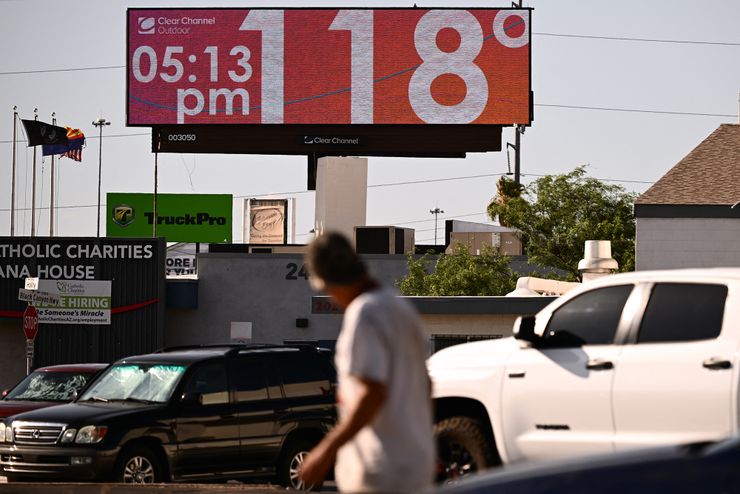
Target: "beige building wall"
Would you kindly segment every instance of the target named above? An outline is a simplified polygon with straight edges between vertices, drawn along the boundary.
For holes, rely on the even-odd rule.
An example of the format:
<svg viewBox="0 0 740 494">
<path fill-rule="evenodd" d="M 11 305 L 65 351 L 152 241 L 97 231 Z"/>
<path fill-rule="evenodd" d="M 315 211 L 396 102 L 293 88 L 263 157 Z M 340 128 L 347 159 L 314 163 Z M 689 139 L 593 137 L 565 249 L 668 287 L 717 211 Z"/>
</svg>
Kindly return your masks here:
<svg viewBox="0 0 740 494">
<path fill-rule="evenodd" d="M 347 157 L 325 157 L 318 160 L 315 209 L 315 223 L 314 227 L 317 234 L 329 230 L 338 231 L 344 234 L 349 238 L 353 238 L 355 226 L 364 226 L 366 222 L 367 184 L 368 162 L 367 158 Z"/>
</svg>

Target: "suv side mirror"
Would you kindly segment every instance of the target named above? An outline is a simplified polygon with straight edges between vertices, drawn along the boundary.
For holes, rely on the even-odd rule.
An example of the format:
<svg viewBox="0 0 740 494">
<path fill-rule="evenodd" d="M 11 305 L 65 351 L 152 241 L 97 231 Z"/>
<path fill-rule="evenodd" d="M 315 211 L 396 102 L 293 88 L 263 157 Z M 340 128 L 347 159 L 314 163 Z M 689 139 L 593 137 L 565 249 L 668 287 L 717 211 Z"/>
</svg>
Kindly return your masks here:
<svg viewBox="0 0 740 494">
<path fill-rule="evenodd" d="M 195 392 L 187 392 L 182 394 L 180 401 L 182 405 L 191 406 L 198 406 L 202 404 L 202 394 Z"/>
<path fill-rule="evenodd" d="M 516 320 L 513 327 L 513 335 L 515 339 L 534 343 L 541 338 L 534 332 L 535 322 L 535 316 L 531 315 L 526 315 L 524 316 L 519 316 Z"/>
</svg>

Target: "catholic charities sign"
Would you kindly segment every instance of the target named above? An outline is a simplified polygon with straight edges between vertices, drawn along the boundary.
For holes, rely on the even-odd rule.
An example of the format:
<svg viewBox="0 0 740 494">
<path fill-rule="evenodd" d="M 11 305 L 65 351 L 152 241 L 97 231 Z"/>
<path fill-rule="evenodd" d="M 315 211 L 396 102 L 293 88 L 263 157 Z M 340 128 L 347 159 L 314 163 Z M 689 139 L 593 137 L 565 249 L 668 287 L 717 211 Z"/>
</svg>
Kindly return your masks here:
<svg viewBox="0 0 740 494">
<path fill-rule="evenodd" d="M 45 292 L 59 295 L 59 303 L 54 305 L 36 304 L 40 323 L 73 324 L 90 324 L 109 325 L 111 321 L 111 281 L 69 280 L 39 280 L 39 290 Z"/>
</svg>

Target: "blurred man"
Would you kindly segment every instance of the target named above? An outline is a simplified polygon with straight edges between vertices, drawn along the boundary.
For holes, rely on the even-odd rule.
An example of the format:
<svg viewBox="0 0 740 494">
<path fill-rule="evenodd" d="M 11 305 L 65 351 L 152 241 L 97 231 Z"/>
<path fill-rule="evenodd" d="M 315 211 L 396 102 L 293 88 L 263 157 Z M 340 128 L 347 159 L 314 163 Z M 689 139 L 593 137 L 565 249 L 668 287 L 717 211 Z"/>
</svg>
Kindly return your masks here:
<svg viewBox="0 0 740 494">
<path fill-rule="evenodd" d="M 421 490 L 431 485 L 434 468 L 434 449 L 429 379 L 426 370 L 427 340 L 418 315 L 409 303 L 397 297 L 394 291 L 381 286 L 367 274 L 367 269 L 345 237 L 336 233 L 327 233 L 316 238 L 309 246 L 306 261 L 312 286 L 326 293 L 345 310 L 342 328 L 336 344 L 336 364 L 338 375 L 338 424 L 310 454 L 302 466 L 301 475 L 306 484 L 316 484 L 322 481 L 336 459 L 335 474 L 338 489 L 343 492 L 407 493 Z"/>
</svg>

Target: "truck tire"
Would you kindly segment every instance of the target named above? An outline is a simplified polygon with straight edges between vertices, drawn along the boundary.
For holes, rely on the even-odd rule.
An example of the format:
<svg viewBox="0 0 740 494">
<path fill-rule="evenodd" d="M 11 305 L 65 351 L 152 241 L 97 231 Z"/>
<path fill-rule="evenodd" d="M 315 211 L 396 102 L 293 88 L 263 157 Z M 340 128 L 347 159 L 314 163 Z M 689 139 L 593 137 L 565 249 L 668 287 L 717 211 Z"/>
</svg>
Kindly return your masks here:
<svg viewBox="0 0 740 494">
<path fill-rule="evenodd" d="M 148 448 L 144 446 L 134 446 L 125 449 L 120 455 L 117 463 L 115 477 L 114 481 L 120 483 L 135 484 L 158 483 L 163 482 L 163 472 L 158 457 Z"/>
<path fill-rule="evenodd" d="M 444 419 L 435 424 L 433 429 L 437 444 L 437 483 L 450 483 L 468 475 L 501 464 L 497 459 L 497 455 L 487 438 L 483 424 L 479 421 L 468 417 L 458 416 Z"/>
<path fill-rule="evenodd" d="M 306 485 L 298 476 L 298 472 L 309 451 L 317 444 L 315 442 L 304 439 L 295 439 L 286 444 L 279 460 L 277 468 L 277 480 L 279 484 L 290 490 L 309 491 L 320 491 L 323 483 L 316 485 Z"/>
</svg>

